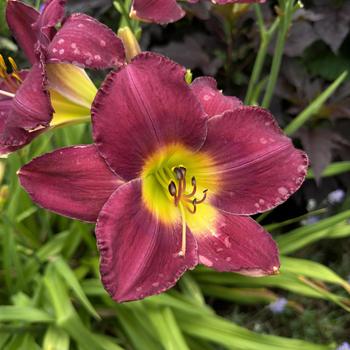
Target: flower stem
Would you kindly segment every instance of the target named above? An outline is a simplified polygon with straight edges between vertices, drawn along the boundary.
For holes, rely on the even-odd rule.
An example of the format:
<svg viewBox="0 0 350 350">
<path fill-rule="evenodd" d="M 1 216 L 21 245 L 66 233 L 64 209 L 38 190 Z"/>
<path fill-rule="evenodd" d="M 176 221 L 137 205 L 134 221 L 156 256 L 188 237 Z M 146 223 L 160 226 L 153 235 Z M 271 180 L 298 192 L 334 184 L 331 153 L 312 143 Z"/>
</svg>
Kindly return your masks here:
<svg viewBox="0 0 350 350">
<path fill-rule="evenodd" d="M 119 28 L 124 27 L 126 26 L 130 28 L 134 35 L 138 35 L 138 31 L 140 30 L 140 27 L 137 21 L 131 19 L 129 15 L 129 10 L 131 5 L 131 1 L 129 0 L 124 0 L 126 1 L 120 0 L 114 0 L 113 4 L 115 8 L 121 15 L 121 19 L 119 24 Z"/>
<path fill-rule="evenodd" d="M 280 21 L 280 17 L 277 17 L 271 27 L 267 30 L 264 23 L 263 18 L 260 7 L 261 6 L 254 4 L 261 40 L 261 41 L 257 56 L 254 65 L 252 74 L 249 83 L 246 97 L 244 103 L 248 105 L 255 103 L 254 99 L 255 91 L 257 83 L 260 79 L 261 73 L 266 59 L 267 51 L 268 47 L 275 32 L 278 27 Z"/>
<path fill-rule="evenodd" d="M 281 0 L 280 12 L 279 16 L 280 16 L 279 30 L 274 54 L 267 86 L 263 100 L 262 107 L 267 108 L 270 106 L 271 101 L 275 88 L 281 64 L 287 34 L 292 20 L 292 16 L 295 11 L 300 6 L 298 2 L 294 5 L 295 0 Z"/>
</svg>

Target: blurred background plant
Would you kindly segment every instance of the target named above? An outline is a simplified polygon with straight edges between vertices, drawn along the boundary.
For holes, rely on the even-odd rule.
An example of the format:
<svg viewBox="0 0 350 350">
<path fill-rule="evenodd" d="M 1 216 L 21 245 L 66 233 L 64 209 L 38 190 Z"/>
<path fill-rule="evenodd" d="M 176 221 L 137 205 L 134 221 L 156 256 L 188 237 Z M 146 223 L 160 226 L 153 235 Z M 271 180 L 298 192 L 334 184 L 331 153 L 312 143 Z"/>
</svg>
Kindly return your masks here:
<svg viewBox="0 0 350 350">
<path fill-rule="evenodd" d="M 265 5 L 228 5 L 217 7 L 205 1 L 184 5 L 188 14 L 185 19 L 166 27 L 135 22 L 127 17 L 130 1 L 90 0 L 68 0 L 68 11 L 82 11 L 91 14 L 117 31 L 119 26 L 129 26 L 140 40 L 142 49 L 161 52 L 191 69 L 194 77 L 207 74 L 214 75 L 224 93 L 238 96 L 248 104 L 258 104 L 270 108 L 287 134 L 310 154 L 311 168 L 302 190 L 281 206 L 256 218 L 277 239 L 282 257 L 281 274 L 271 277 L 251 278 L 233 274 L 215 272 L 203 267 L 187 273 L 172 291 L 140 301 L 119 305 L 112 301 L 104 290 L 99 279 L 97 250 L 92 226 L 61 217 L 36 207 L 18 184 L 16 172 L 21 165 L 38 155 L 64 145 L 91 142 L 89 125 L 80 125 L 43 135 L 31 145 L 0 161 L 0 350 L 43 350 L 192 349 L 196 350 L 217 349 L 260 350 L 295 349 L 316 350 L 346 348 L 350 332 L 350 200 L 349 193 L 350 151 L 350 82 L 347 72 L 350 66 L 350 3 L 345 0 L 306 0 L 303 4 L 294 0 L 267 1 Z M 13 56 L 22 68 L 27 65 L 8 30 L 4 18 L 5 0 L 0 0 L 0 49 L 4 56 Z M 101 82 L 103 74 L 90 72 L 97 85 Z M 39 8 L 41 1 L 28 2 Z"/>
</svg>

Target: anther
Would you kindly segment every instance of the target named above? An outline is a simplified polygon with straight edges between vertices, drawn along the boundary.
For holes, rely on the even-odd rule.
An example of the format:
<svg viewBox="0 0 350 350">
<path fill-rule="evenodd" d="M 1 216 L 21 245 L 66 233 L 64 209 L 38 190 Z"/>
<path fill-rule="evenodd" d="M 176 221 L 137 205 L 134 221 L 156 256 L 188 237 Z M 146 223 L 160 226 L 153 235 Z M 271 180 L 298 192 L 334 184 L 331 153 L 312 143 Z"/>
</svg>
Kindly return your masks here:
<svg viewBox="0 0 350 350">
<path fill-rule="evenodd" d="M 6 72 L 7 71 L 7 67 L 3 57 L 0 53 L 0 68 L 1 70 Z"/>
<path fill-rule="evenodd" d="M 194 199 L 196 200 L 196 204 L 200 204 L 200 203 L 204 202 L 207 196 L 207 193 L 208 189 L 207 189 L 203 191 L 203 196 L 201 200 Z"/>
<path fill-rule="evenodd" d="M 180 166 L 179 169 L 181 171 L 183 179 L 186 175 L 186 168 L 182 166 Z"/>
<path fill-rule="evenodd" d="M 185 197 L 190 198 L 195 195 L 196 191 L 197 191 L 196 180 L 194 176 L 191 179 L 191 183 L 193 187 L 192 192 L 188 194 L 185 194 Z"/>
<path fill-rule="evenodd" d="M 13 72 L 16 72 L 14 73 L 18 72 L 18 67 L 13 58 L 12 57 L 8 57 L 8 59 L 11 65 Z"/>
<path fill-rule="evenodd" d="M 168 188 L 169 192 L 173 197 L 176 196 L 176 186 L 174 182 L 172 180 L 169 184 Z"/>
<path fill-rule="evenodd" d="M 189 211 L 193 214 L 195 214 L 197 209 L 197 201 L 195 197 L 192 202 L 193 208 L 192 212 L 190 209 Z"/>
<path fill-rule="evenodd" d="M 180 167 L 175 167 L 174 170 L 174 172 L 176 176 L 177 180 L 179 180 L 179 181 L 183 179 L 184 178 L 184 174 Z"/>
</svg>

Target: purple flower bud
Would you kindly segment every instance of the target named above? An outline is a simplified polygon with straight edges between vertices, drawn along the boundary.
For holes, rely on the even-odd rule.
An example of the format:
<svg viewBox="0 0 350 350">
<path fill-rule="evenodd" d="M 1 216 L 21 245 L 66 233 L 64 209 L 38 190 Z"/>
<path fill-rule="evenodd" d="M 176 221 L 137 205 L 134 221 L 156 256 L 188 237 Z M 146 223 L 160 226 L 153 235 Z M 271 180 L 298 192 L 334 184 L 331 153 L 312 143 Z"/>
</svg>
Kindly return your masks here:
<svg viewBox="0 0 350 350">
<path fill-rule="evenodd" d="M 348 342 L 344 342 L 335 350 L 350 350 L 350 344 Z"/>
<path fill-rule="evenodd" d="M 345 194 L 344 190 L 338 189 L 334 191 L 333 191 L 328 194 L 328 199 L 329 203 L 333 205 L 336 204 L 340 203 L 344 200 Z"/>
<path fill-rule="evenodd" d="M 269 304 L 268 307 L 274 314 L 278 314 L 283 313 L 288 302 L 287 299 L 283 298 L 278 298 L 277 300 Z"/>
</svg>

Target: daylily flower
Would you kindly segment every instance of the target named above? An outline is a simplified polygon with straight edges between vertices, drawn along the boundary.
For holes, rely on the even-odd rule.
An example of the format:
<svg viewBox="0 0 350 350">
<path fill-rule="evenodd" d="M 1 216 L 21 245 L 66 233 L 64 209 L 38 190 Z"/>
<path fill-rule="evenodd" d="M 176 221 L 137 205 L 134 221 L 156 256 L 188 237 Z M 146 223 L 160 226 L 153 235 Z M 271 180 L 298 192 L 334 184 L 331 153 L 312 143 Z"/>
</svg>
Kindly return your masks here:
<svg viewBox="0 0 350 350">
<path fill-rule="evenodd" d="M 308 162 L 306 154 L 294 148 L 290 139 L 283 134 L 269 112 L 261 108 L 243 106 L 238 99 L 222 95 L 212 78 L 197 78 L 190 87 L 184 80 L 186 70 L 174 62 L 157 54 L 141 53 L 128 64 L 110 74 L 97 94 L 92 108 L 94 144 L 64 148 L 35 159 L 21 169 L 19 175 L 21 183 L 33 200 L 43 207 L 73 218 L 96 222 L 96 237 L 101 256 L 101 276 L 105 287 L 114 299 L 121 302 L 138 299 L 161 292 L 173 286 L 183 273 L 200 263 L 220 271 L 232 271 L 251 276 L 259 276 L 277 273 L 279 268 L 278 250 L 274 242 L 266 231 L 248 216 L 271 209 L 284 201 L 301 186 L 306 173 Z"/>
<path fill-rule="evenodd" d="M 181 7 L 176 0 L 133 0 L 132 6 L 130 12 L 130 17 L 148 22 L 154 22 L 158 23 L 163 24 L 174 22 L 184 17 L 185 13 Z M 220 5 L 236 3 L 264 3 L 266 0 L 212 0 L 212 3 Z M 190 3 L 197 3 L 199 0 L 186 0 Z"/>
<path fill-rule="evenodd" d="M 97 89 L 82 68 L 95 68 L 100 69 L 119 66 L 124 63 L 125 57 L 122 42 L 110 29 L 85 14 L 74 14 L 64 20 L 61 28 L 57 31 L 55 27 L 63 19 L 65 0 L 48 0 L 41 14 L 33 8 L 17 0 L 9 0 L 7 4 L 6 17 L 10 29 L 32 65 L 29 71 L 19 71 L 13 60 L 9 58 L 13 72 L 9 74 L 5 62 L 1 55 L 0 62 L 0 116 L 0 154 L 8 153 L 25 145 L 45 129 L 66 123 L 77 122 L 89 118 L 91 104 L 96 94 Z"/>
</svg>

